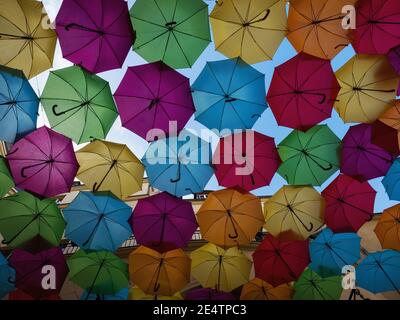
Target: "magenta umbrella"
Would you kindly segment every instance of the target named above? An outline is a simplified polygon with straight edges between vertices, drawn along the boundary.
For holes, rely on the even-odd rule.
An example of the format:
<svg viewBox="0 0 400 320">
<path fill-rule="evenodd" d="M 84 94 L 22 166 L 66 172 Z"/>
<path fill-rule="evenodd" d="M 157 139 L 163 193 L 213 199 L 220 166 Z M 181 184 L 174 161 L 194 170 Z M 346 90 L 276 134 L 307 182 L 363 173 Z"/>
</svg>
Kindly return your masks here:
<svg viewBox="0 0 400 320">
<path fill-rule="evenodd" d="M 185 247 L 191 239 L 198 226 L 191 203 L 173 196 L 166 192 L 163 192 L 138 201 L 130 221 L 134 235 L 138 243 L 162 252 Z"/>
<path fill-rule="evenodd" d="M 147 140 L 152 140 L 148 135 L 150 129 L 160 129 L 166 133 L 170 133 L 170 121 L 176 121 L 176 129 L 178 134 L 181 131 L 194 112 L 195 110 L 191 94 L 189 79 L 169 67 L 162 62 L 157 62 L 149 64 L 143 65 L 128 68 L 124 78 L 114 95 L 121 118 L 123 126 Z"/>
<path fill-rule="evenodd" d="M 8 161 L 16 186 L 17 187 L 33 193 L 40 196 L 48 198 L 70 191 L 79 166 L 73 149 L 72 140 L 46 127 L 41 127 L 23 138 L 14 144 L 7 157 Z"/>
<path fill-rule="evenodd" d="M 231 293 L 220 291 L 214 290 L 216 289 L 206 288 L 201 288 L 193 290 L 192 290 L 185 294 L 185 300 L 211 300 L 209 301 L 215 300 L 213 301 L 222 300 L 236 300 L 234 295 Z"/>
<path fill-rule="evenodd" d="M 56 18 L 56 29 L 64 58 L 94 73 L 97 73 L 114 69 L 121 68 L 130 49 L 134 42 L 135 36 L 130 20 L 127 2 L 120 0 L 87 0 L 83 1 L 75 0 L 64 0 Z"/>
<path fill-rule="evenodd" d="M 388 58 L 392 66 L 396 72 L 400 75 L 400 45 L 396 47 L 395 47 L 390 50 L 388 54 Z M 400 82 L 399 85 L 397 93 L 398 97 L 400 94 Z"/>
</svg>

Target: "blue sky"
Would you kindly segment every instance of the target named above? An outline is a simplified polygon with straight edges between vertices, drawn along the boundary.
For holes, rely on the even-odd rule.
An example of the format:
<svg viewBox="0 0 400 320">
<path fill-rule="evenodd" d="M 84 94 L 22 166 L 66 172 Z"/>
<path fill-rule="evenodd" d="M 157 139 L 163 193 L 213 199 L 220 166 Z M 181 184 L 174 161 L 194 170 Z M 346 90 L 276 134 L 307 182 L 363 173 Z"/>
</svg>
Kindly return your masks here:
<svg viewBox="0 0 400 320">
<path fill-rule="evenodd" d="M 115 142 L 127 144 L 134 153 L 140 158 L 144 155 L 148 145 L 146 141 L 122 127 L 119 118 L 115 123 L 106 139 Z M 272 61 L 265 62 L 254 65 L 256 69 L 265 74 L 266 88 L 268 90 L 273 73 L 275 67 L 283 63 L 296 55 L 296 52 L 289 42 L 285 39 L 279 48 Z M 278 126 L 269 108 L 267 109 L 255 125 L 253 129 L 274 138 L 277 144 L 285 138 L 292 131 L 290 129 Z M 147 63 L 143 59 L 134 52 L 130 52 L 122 69 L 107 72 L 98 74 L 103 78 L 109 81 L 112 91 L 115 91 L 123 77 L 128 67 Z M 193 83 L 205 65 L 206 61 L 213 61 L 225 59 L 227 58 L 214 50 L 214 43 L 211 43 L 191 69 L 183 69 L 178 71 L 190 78 L 191 83 Z M 378 193 L 375 205 L 375 212 L 380 212 L 384 209 L 398 203 L 399 202 L 389 201 L 388 197 L 381 183 L 381 178 L 370 180 L 370 183 Z M 335 111 L 333 111 L 332 117 L 323 122 L 328 125 L 339 138 L 343 138 L 350 126 L 344 124 Z M 264 187 L 253 192 L 258 195 L 269 195 L 273 194 L 281 187 L 285 184 L 285 180 L 276 174 L 269 187 Z M 332 66 L 335 71 L 345 64 L 355 53 L 351 46 L 348 46 L 337 56 L 332 61 Z M 51 19 L 54 20 L 62 1 L 60 0 L 42 0 Z M 60 48 L 58 44 L 54 61 L 54 70 L 72 65 L 62 57 Z M 45 72 L 30 82 L 36 91 L 42 92 L 44 86 L 49 72 Z M 199 129 L 207 129 L 192 118 L 188 123 L 187 128 L 198 132 Z M 213 177 L 206 188 L 213 190 L 219 188 L 215 177 Z M 43 112 L 41 109 L 38 125 L 48 124 Z M 318 192 L 322 190 L 338 175 L 337 171 L 321 188 L 317 188 Z M 209 5 L 210 13 L 215 4 L 215 1 L 206 1 Z M 133 5 L 136 0 L 128 0 L 129 8 Z"/>
</svg>

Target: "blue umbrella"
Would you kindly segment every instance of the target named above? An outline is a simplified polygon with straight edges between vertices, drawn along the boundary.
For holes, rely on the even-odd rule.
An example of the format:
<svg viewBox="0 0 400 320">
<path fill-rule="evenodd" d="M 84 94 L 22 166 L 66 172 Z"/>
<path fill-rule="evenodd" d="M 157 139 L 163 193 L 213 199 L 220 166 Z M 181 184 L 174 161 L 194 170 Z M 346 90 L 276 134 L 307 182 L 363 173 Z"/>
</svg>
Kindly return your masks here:
<svg viewBox="0 0 400 320">
<path fill-rule="evenodd" d="M 255 123 L 267 107 L 265 97 L 266 93 L 264 75 L 243 61 L 239 58 L 231 59 L 213 62 L 208 62 L 203 70 L 192 86 L 193 96 L 196 109 L 195 119 L 210 129 L 229 129 L 232 131 L 235 129 L 251 129 Z"/>
<path fill-rule="evenodd" d="M 162 191 L 166 191 L 175 196 L 182 196 L 203 191 L 213 174 L 211 145 L 188 131 L 183 130 L 178 137 L 174 137 L 159 139 L 151 143 L 142 160 L 145 166 L 150 185 Z"/>
<path fill-rule="evenodd" d="M 310 268 L 323 277 L 338 275 L 342 274 L 342 268 L 346 265 L 353 265 L 360 259 L 360 242 L 361 238 L 355 233 L 334 233 L 326 227 L 318 236 L 315 240 L 310 243 L 310 253 L 311 261 Z"/>
<path fill-rule="evenodd" d="M 86 192 L 80 192 L 67 208 L 63 210 L 65 219 L 67 223 L 66 230 L 66 237 L 86 250 L 99 250 L 116 251 L 124 241 L 132 235 L 132 231 L 128 221 L 132 213 L 132 209 L 122 201 L 118 199 L 110 192 L 100 192 L 96 193 Z"/>
<path fill-rule="evenodd" d="M 385 251 L 371 253 L 360 263 L 356 269 L 356 281 L 358 286 L 367 290 L 373 293 L 378 293 L 392 291 L 397 291 L 400 295 L 400 252 L 393 250 L 383 250 Z"/>
<path fill-rule="evenodd" d="M 0 140 L 12 143 L 36 129 L 37 114 L 38 114 L 39 99 L 24 75 L 21 71 L 2 66 L 0 66 Z"/>
<path fill-rule="evenodd" d="M 129 292 L 128 288 L 124 288 L 116 293 L 116 294 L 111 295 L 107 295 L 101 294 L 90 293 L 86 291 L 81 295 L 80 300 L 127 300 L 128 298 L 128 292 Z"/>
<path fill-rule="evenodd" d="M 15 289 L 15 271 L 8 263 L 8 262 L 0 252 L 0 299 Z"/>
<path fill-rule="evenodd" d="M 391 166 L 385 177 L 383 178 L 382 183 L 388 195 L 390 200 L 393 200 L 400 201 L 400 159 L 396 159 Z"/>
</svg>

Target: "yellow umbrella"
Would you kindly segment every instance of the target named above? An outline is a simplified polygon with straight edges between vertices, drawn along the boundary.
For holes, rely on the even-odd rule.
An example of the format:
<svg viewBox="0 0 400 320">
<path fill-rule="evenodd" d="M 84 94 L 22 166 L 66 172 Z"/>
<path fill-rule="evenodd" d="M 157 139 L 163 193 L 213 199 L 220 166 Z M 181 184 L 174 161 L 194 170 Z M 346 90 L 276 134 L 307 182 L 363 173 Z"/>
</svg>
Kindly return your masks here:
<svg viewBox="0 0 400 320">
<path fill-rule="evenodd" d="M 371 123 L 378 119 L 385 111 L 393 105 L 393 101 L 396 97 L 396 91 L 400 77 L 395 73 L 386 56 L 380 55 L 356 55 L 350 60 L 340 69 L 336 73 L 337 78 L 341 88 L 337 98 L 338 100 L 334 106 L 342 119 L 347 123 L 352 122 Z"/>
<path fill-rule="evenodd" d="M 192 263 L 192 276 L 205 288 L 213 288 L 219 291 L 219 290 L 229 292 L 242 285 L 248 282 L 252 265 L 252 261 L 236 247 L 225 250 L 213 244 L 209 243 L 191 253 Z"/>
<path fill-rule="evenodd" d="M 271 60 L 279 46 L 285 37 L 287 32 L 286 2 L 282 0 L 219 0 L 211 13 L 210 18 L 214 39 L 216 49 L 228 57 L 233 58 L 240 56 L 247 63 L 252 64 L 267 60 Z"/>
<path fill-rule="evenodd" d="M 183 300 L 182 296 L 179 292 L 172 296 L 149 295 L 145 293 L 137 286 L 134 286 L 129 289 L 128 298 L 128 300 Z"/>
<path fill-rule="evenodd" d="M 294 292 L 293 288 L 287 284 L 283 284 L 276 287 L 274 287 L 268 283 L 259 278 L 255 278 L 243 286 L 241 293 L 240 300 L 291 300 Z"/>
<path fill-rule="evenodd" d="M 46 70 L 52 67 L 55 48 L 57 39 L 55 31 L 50 28 L 46 12 L 41 2 L 33 0 L 0 0 L 0 64 L 13 68 L 22 70 L 28 79 L 33 77 Z"/>
<path fill-rule="evenodd" d="M 306 239 L 324 224 L 324 217 L 325 203 L 323 198 L 314 188 L 307 186 L 300 187 L 296 186 L 284 186 L 264 204 L 264 209 L 266 221 L 265 227 L 269 233 L 283 241 L 298 240 L 302 240 Z"/>
<path fill-rule="evenodd" d="M 130 151 L 126 145 L 119 144 L 100 140 L 96 140 L 79 150 L 76 154 L 77 159 L 80 166 L 77 177 L 94 191 L 110 191 L 121 199 L 125 198 L 142 189 L 142 185 L 144 172 L 144 168 L 139 159 Z"/>
</svg>

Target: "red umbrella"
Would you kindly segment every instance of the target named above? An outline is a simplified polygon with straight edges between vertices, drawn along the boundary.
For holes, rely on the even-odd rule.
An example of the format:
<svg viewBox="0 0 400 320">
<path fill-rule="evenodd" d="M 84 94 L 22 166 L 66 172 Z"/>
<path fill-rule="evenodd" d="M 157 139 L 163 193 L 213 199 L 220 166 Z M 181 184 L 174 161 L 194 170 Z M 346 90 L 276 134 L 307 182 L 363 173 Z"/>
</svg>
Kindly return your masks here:
<svg viewBox="0 0 400 320">
<path fill-rule="evenodd" d="M 309 249 L 309 244 L 308 240 L 304 241 L 293 241 L 285 242 L 277 239 L 268 234 L 257 248 L 253 254 L 253 258 L 255 270 L 255 276 L 269 283 L 275 287 L 282 284 L 297 280 L 310 262 Z"/>
<path fill-rule="evenodd" d="M 62 300 L 59 295 L 55 295 L 57 294 L 47 296 L 40 299 L 36 299 L 30 295 L 26 293 L 21 290 L 15 290 L 9 294 L 8 300 Z"/>
<path fill-rule="evenodd" d="M 305 131 L 331 116 L 333 105 L 339 91 L 340 87 L 333 72 L 330 61 L 315 57 L 304 53 L 300 53 L 295 57 L 276 68 L 273 77 L 269 91 L 267 96 L 267 100 L 276 119 L 279 125 Z"/>
<path fill-rule="evenodd" d="M 281 162 L 274 142 L 273 138 L 264 135 L 250 130 L 245 131 L 228 136 L 221 139 L 213 158 L 213 162 L 215 166 L 215 173 L 220 185 L 226 187 L 240 187 L 246 191 L 250 191 L 264 186 L 269 185 Z"/>
<path fill-rule="evenodd" d="M 322 195 L 326 201 L 325 220 L 327 225 L 332 231 L 337 233 L 348 232 L 357 232 L 364 223 L 371 220 L 374 214 L 374 204 L 376 195 L 376 191 L 372 188 L 368 182 L 360 182 L 346 175 L 339 175 L 322 193 Z"/>
</svg>

